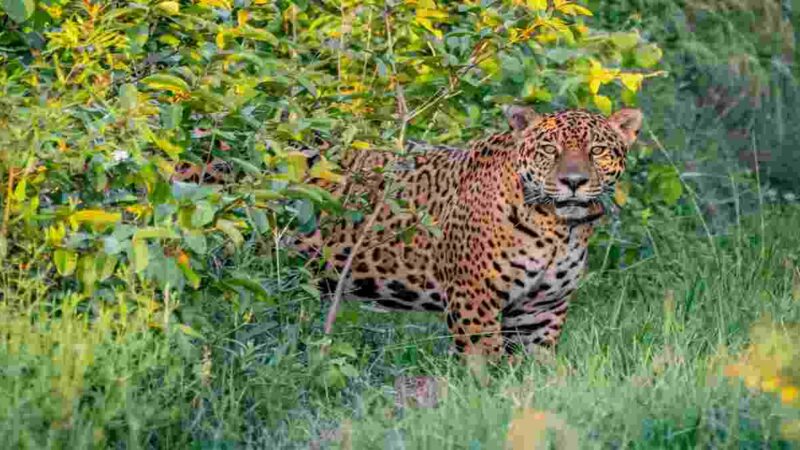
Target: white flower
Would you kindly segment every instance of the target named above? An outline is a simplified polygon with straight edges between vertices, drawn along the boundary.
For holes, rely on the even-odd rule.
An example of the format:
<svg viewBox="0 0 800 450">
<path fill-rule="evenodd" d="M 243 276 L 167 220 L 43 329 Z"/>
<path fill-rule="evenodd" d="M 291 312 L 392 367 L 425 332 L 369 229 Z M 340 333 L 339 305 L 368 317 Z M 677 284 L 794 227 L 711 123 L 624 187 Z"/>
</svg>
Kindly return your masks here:
<svg viewBox="0 0 800 450">
<path fill-rule="evenodd" d="M 126 151 L 122 150 L 117 150 L 112 153 L 111 157 L 113 161 L 118 163 L 126 160 L 130 158 L 130 154 Z"/>
</svg>

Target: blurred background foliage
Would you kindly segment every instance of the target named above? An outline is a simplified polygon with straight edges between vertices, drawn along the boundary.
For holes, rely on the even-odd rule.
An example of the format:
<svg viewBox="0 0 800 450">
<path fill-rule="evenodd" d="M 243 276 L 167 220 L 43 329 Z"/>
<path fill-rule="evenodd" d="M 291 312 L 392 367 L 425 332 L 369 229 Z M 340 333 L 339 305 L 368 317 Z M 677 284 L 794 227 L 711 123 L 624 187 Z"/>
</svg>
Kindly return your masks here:
<svg viewBox="0 0 800 450">
<path fill-rule="evenodd" d="M 800 161 L 793 147 L 798 137 L 797 30 L 800 6 L 788 1 L 547 0 L 449 1 L 206 0 L 178 1 L 3 0 L 0 6 L 0 262 L 2 266 L 3 322 L 12 333 L 1 342 L 11 376 L 2 390 L 10 407 L 0 414 L 22 444 L 35 447 L 56 441 L 85 446 L 116 442 L 183 445 L 200 436 L 240 436 L 245 423 L 268 427 L 283 422 L 282 414 L 309 392 L 326 397 L 355 379 L 363 361 L 347 341 L 333 346 L 331 358 L 320 356 L 319 318 L 308 304 L 319 300 L 312 273 L 281 246 L 286 235 L 316 228 L 319 211 L 355 217 L 326 192 L 308 184 L 310 178 L 338 181 L 336 162 L 346 151 L 401 150 L 407 138 L 456 145 L 506 127 L 500 107 L 513 103 L 529 104 L 541 111 L 579 107 L 607 113 L 627 105 L 643 108 L 647 123 L 614 200 L 619 208 L 597 235 L 592 269 L 616 269 L 649 259 L 657 251 L 652 237 L 658 224 L 678 219 L 687 233 L 711 239 L 731 234 L 731 228 L 766 202 L 794 202 Z M 269 342 L 268 364 L 258 358 L 254 335 Z M 188 435 L 180 424 L 203 423 Z M 248 377 L 270 383 L 248 385 Z M 220 407 L 220 399 L 242 398 Z"/>
</svg>

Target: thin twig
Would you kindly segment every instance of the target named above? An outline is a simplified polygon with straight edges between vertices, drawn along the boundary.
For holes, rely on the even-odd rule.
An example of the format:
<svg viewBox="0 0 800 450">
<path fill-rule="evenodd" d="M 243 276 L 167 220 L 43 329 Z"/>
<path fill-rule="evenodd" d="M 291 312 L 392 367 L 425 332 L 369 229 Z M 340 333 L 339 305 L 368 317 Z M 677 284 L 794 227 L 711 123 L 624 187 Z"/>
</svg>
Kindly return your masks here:
<svg viewBox="0 0 800 450">
<path fill-rule="evenodd" d="M 366 237 L 370 232 L 373 225 L 381 211 L 383 206 L 383 201 L 376 203 L 375 209 L 368 219 L 362 232 L 352 249 L 346 261 L 339 278 L 331 305 L 327 315 L 324 327 L 324 331 L 326 335 L 330 335 L 333 327 L 342 297 L 346 281 L 355 257 L 358 253 Z"/>
<path fill-rule="evenodd" d="M 2 229 L 0 232 L 4 238 L 7 234 L 7 229 L 10 218 L 11 202 L 11 197 L 12 199 L 14 181 L 16 173 L 16 169 L 12 167 L 9 170 L 9 176 L 7 184 L 7 188 L 6 199 L 3 217 Z"/>
<path fill-rule="evenodd" d="M 397 109 L 398 121 L 400 125 L 400 133 L 397 142 L 397 147 L 400 152 L 404 152 L 405 148 L 404 142 L 407 125 L 411 119 L 408 113 L 408 108 L 405 97 L 403 87 L 398 79 L 397 74 L 396 64 L 394 56 L 394 43 L 390 20 L 390 14 L 388 9 L 384 14 L 384 22 L 387 34 L 389 54 L 391 63 L 392 77 L 395 87 L 395 93 L 397 105 Z"/>
<path fill-rule="evenodd" d="M 683 187 L 690 194 L 688 197 L 694 208 L 704 230 L 708 241 L 715 258 L 715 260 L 720 261 L 719 257 L 712 233 L 704 217 L 698 201 L 698 195 L 689 183 L 684 180 L 677 165 L 656 136 L 648 126 L 648 133 L 658 149 L 667 160 L 672 167 L 678 177 L 679 181 Z"/>
</svg>

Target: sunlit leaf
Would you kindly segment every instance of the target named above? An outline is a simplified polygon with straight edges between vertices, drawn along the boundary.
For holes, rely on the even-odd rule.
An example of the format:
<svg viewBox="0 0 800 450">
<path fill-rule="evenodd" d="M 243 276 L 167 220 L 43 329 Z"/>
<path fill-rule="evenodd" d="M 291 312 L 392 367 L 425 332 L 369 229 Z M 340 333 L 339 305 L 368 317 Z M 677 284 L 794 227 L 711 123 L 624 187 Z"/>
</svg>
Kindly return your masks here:
<svg viewBox="0 0 800 450">
<path fill-rule="evenodd" d="M 655 44 L 649 44 L 638 48 L 635 52 L 635 58 L 638 65 L 644 68 L 650 68 L 656 65 L 660 60 L 663 54 L 662 50 Z"/>
<path fill-rule="evenodd" d="M 77 266 L 78 254 L 72 251 L 62 249 L 54 250 L 53 258 L 54 264 L 59 275 L 64 276 L 69 276 L 74 272 Z"/>
<path fill-rule="evenodd" d="M 169 91 L 175 94 L 184 94 L 189 92 L 190 88 L 186 81 L 176 76 L 164 73 L 151 75 L 145 78 L 141 81 L 144 85 L 151 89 L 165 91 Z"/>
<path fill-rule="evenodd" d="M 177 15 L 180 11 L 180 6 L 179 2 L 175 1 L 164 1 L 158 4 L 157 3 L 157 8 L 162 11 L 170 15 Z"/>
<path fill-rule="evenodd" d="M 102 210 L 82 210 L 74 213 L 70 216 L 70 220 L 79 224 L 84 223 L 96 224 L 100 225 L 105 224 L 113 224 L 120 221 L 122 217 L 120 213 L 116 212 L 109 212 Z"/>
<path fill-rule="evenodd" d="M 612 103 L 610 98 L 606 96 L 602 95 L 593 95 L 593 102 L 598 109 L 605 115 L 607 116 L 611 114 L 612 107 Z"/>
<path fill-rule="evenodd" d="M 623 51 L 627 51 L 635 47 L 639 43 L 640 37 L 638 33 L 634 32 L 615 32 L 610 35 L 610 39 L 613 44 Z"/>
<path fill-rule="evenodd" d="M 147 242 L 144 240 L 133 240 L 132 251 L 133 268 L 135 273 L 140 273 L 144 271 L 147 267 L 149 263 L 149 251 Z"/>
<path fill-rule="evenodd" d="M 198 3 L 203 6 L 210 7 L 214 7 L 221 8 L 227 10 L 232 9 L 232 4 L 230 0 L 198 0 Z"/>
<path fill-rule="evenodd" d="M 637 73 L 623 73 L 618 76 L 623 85 L 629 90 L 633 92 L 637 92 L 640 88 L 644 78 L 643 74 Z"/>
<path fill-rule="evenodd" d="M 120 88 L 119 94 L 120 106 L 124 109 L 128 110 L 136 108 L 138 101 L 138 91 L 135 85 L 131 83 L 124 83 Z"/>
<path fill-rule="evenodd" d="M 566 2 L 560 2 L 556 1 L 555 9 L 560 12 L 568 15 L 579 16 L 577 15 L 591 16 L 593 15 L 591 11 L 583 6 L 578 5 L 574 3 Z"/>
<path fill-rule="evenodd" d="M 340 182 L 344 178 L 339 174 L 334 172 L 336 166 L 325 159 L 321 159 L 310 169 L 309 174 L 312 178 L 316 178 L 336 183 Z"/>
<path fill-rule="evenodd" d="M 235 223 L 231 221 L 223 219 L 219 219 L 216 224 L 216 228 L 226 234 L 237 247 L 240 247 L 244 242 L 244 238 L 242 234 L 236 227 Z"/>
<path fill-rule="evenodd" d="M 36 5 L 34 0 L 3 0 L 3 9 L 13 21 L 20 23 L 26 21 L 35 12 Z"/>
</svg>

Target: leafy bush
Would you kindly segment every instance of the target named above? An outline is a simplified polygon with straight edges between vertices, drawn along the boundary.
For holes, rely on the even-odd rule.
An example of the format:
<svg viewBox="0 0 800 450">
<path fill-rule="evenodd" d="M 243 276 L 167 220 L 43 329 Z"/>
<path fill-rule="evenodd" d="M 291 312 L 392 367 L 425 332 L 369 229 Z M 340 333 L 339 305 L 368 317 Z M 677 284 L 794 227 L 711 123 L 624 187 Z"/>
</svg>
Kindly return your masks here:
<svg viewBox="0 0 800 450">
<path fill-rule="evenodd" d="M 326 3 L 205 0 L 196 2 L 156 1 L 111 2 L 67 1 L 34 2 L 6 1 L 0 71 L 0 137 L 5 209 L 1 248 L 5 263 L 53 276 L 59 288 L 78 292 L 88 298 L 130 302 L 141 289 L 176 290 L 207 288 L 223 292 L 247 292 L 261 299 L 274 299 L 277 294 L 224 270 L 226 260 L 244 245 L 258 245 L 262 252 L 271 252 L 286 225 L 307 230 L 315 226 L 315 209 L 335 210 L 336 200 L 303 182 L 312 177 L 337 181 L 333 161 L 344 151 L 383 146 L 396 147 L 408 136 L 451 142 L 479 135 L 496 123 L 500 105 L 516 99 L 548 105 L 593 106 L 608 114 L 619 96 L 625 104 L 635 103 L 639 87 L 662 55 L 657 46 L 642 41 L 640 34 L 590 31 L 583 20 L 592 12 L 568 1 L 510 1 L 493 4 L 424 1 L 343 3 L 337 10 Z M 312 168 L 306 165 L 309 153 L 324 153 Z"/>
<path fill-rule="evenodd" d="M 662 50 L 636 32 L 611 32 L 590 28 L 591 11 L 574 2 L 537 0 L 488 2 L 383 1 L 145 0 L 4 0 L 0 11 L 0 255 L 3 271 L 0 348 L 7 376 L 0 393 L 10 407 L 1 421 L 15 432 L 12 445 L 77 447 L 129 441 L 130 446 L 184 446 L 191 442 L 219 442 L 252 430 L 280 435 L 282 418 L 306 396 L 327 396 L 346 388 L 362 358 L 349 342 L 336 342 L 324 358 L 318 349 L 331 342 L 308 330 L 319 326 L 306 305 L 318 295 L 305 268 L 286 256 L 280 244 L 285 234 L 315 229 L 320 211 L 355 217 L 326 192 L 307 183 L 312 178 L 338 182 L 336 162 L 346 151 L 401 150 L 407 138 L 458 144 L 502 127 L 501 106 L 518 100 L 541 108 L 586 107 L 602 111 L 637 103 L 641 86 L 654 75 Z"/>
</svg>

